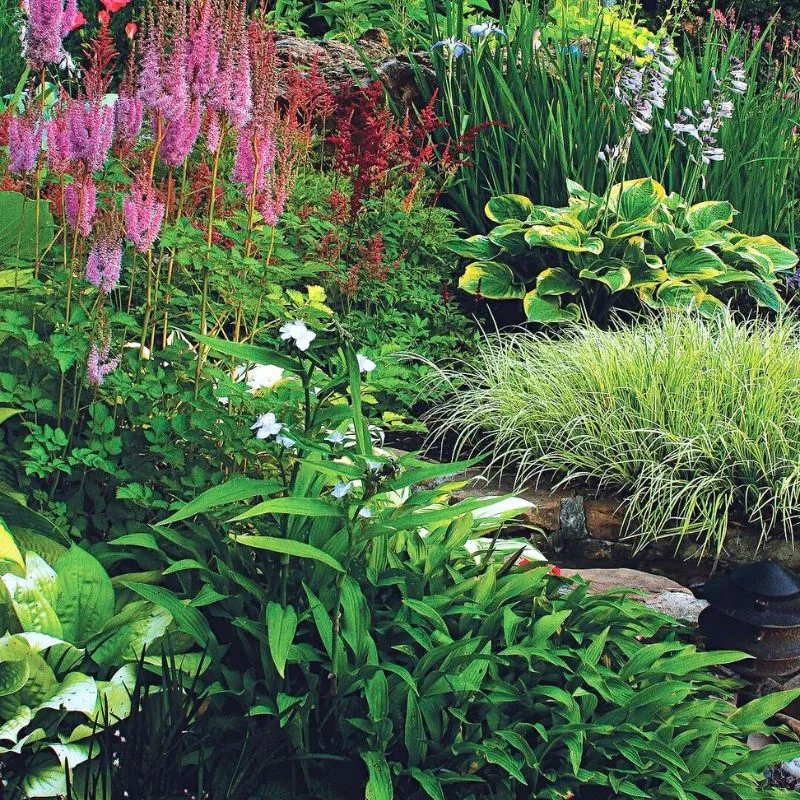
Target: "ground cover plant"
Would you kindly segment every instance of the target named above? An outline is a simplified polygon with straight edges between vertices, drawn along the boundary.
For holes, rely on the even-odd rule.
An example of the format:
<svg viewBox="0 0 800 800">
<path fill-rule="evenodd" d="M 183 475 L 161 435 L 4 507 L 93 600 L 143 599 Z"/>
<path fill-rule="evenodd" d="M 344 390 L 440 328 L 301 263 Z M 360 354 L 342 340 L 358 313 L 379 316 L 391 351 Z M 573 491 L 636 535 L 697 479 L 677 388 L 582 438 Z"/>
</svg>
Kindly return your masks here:
<svg viewBox="0 0 800 800">
<path fill-rule="evenodd" d="M 708 554 L 720 556 L 731 520 L 755 523 L 765 536 L 791 536 L 798 517 L 797 473 L 800 456 L 797 451 L 798 389 L 798 322 L 787 314 L 772 322 L 739 322 L 727 315 L 705 320 L 693 314 L 680 313 L 642 320 L 631 328 L 572 327 L 558 335 L 504 335 L 487 337 L 478 360 L 452 376 L 458 388 L 444 414 L 465 441 L 472 438 L 493 449 L 497 466 L 509 466 L 523 483 L 546 477 L 569 483 L 586 483 L 598 491 L 619 492 L 630 531 L 644 543 L 658 538 L 690 536 Z"/>
</svg>

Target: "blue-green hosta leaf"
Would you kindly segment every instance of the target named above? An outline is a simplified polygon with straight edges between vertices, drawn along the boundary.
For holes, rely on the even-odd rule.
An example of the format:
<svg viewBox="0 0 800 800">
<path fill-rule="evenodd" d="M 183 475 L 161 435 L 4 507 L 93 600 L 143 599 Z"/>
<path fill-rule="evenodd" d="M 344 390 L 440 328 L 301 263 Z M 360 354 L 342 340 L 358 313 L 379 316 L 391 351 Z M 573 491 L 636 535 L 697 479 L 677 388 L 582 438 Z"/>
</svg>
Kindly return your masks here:
<svg viewBox="0 0 800 800">
<path fill-rule="evenodd" d="M 756 282 L 747 282 L 746 287 L 748 292 L 756 301 L 759 305 L 770 309 L 777 312 L 781 310 L 784 306 L 784 302 L 773 286 L 765 281 L 758 281 Z"/>
<path fill-rule="evenodd" d="M 666 267 L 670 278 L 678 280 L 706 280 L 714 278 L 727 270 L 723 261 L 712 251 L 706 248 L 699 248 L 690 250 L 682 250 L 668 253 L 666 257 Z"/>
<path fill-rule="evenodd" d="M 285 668 L 289 651 L 292 645 L 297 626 L 297 614 L 293 606 L 289 605 L 282 607 L 278 602 L 269 602 L 266 611 L 266 620 L 269 648 L 272 659 L 278 673 L 283 678 L 285 674 Z"/>
<path fill-rule="evenodd" d="M 480 235 L 475 235 L 465 239 L 455 239 L 447 243 L 447 248 L 453 252 L 463 257 L 480 261 L 489 261 L 496 257 L 500 252 L 500 248 L 491 241 L 488 237 Z"/>
<path fill-rule="evenodd" d="M 99 561 L 77 545 L 74 545 L 55 562 L 54 567 L 59 579 L 60 592 L 57 605 L 59 617 L 63 627 L 63 638 L 70 643 L 81 645 L 91 636 L 99 631 L 114 613 L 115 597 L 111 580 Z"/>
<path fill-rule="evenodd" d="M 572 274 L 565 269 L 560 267 L 544 269 L 537 277 L 537 291 L 540 296 L 559 296 L 565 294 L 575 294 L 579 292 L 581 288 L 580 282 L 574 278 Z"/>
<path fill-rule="evenodd" d="M 507 265 L 497 262 L 474 262 L 467 266 L 459 280 L 459 288 L 473 295 L 479 295 L 488 299 L 520 299 L 524 296 L 525 290 L 512 271 Z"/>
<path fill-rule="evenodd" d="M 512 255 L 517 255 L 523 252 L 526 248 L 525 233 L 525 229 L 520 222 L 512 222 L 498 225 L 489 232 L 488 237 L 491 243 Z"/>
<path fill-rule="evenodd" d="M 530 199 L 521 195 L 513 194 L 499 195 L 489 200 L 485 207 L 485 214 L 492 221 L 501 223 L 510 220 L 515 220 L 522 221 L 526 220 L 533 209 L 534 205 Z"/>
<path fill-rule="evenodd" d="M 705 201 L 693 205 L 686 210 L 685 221 L 691 231 L 716 230 L 725 227 L 732 222 L 736 211 L 728 201 Z"/>
<path fill-rule="evenodd" d="M 579 274 L 579 278 L 596 281 L 602 283 L 613 293 L 620 291 L 628 287 L 631 282 L 631 271 L 625 266 L 620 266 L 615 268 L 607 269 L 603 271 L 597 271 L 590 269 L 583 269 Z"/>
<path fill-rule="evenodd" d="M 610 210 L 618 215 L 621 220 L 638 220 L 648 217 L 653 214 L 666 197 L 666 192 L 663 186 L 651 178 L 642 178 L 626 181 L 611 188 L 608 201 Z"/>
<path fill-rule="evenodd" d="M 523 300 L 524 309 L 528 320 L 544 324 L 573 322 L 580 319 L 580 308 L 575 304 L 567 304 L 563 309 L 558 300 L 553 298 L 544 298 L 538 295 L 538 290 L 534 289 L 526 294 Z"/>
</svg>

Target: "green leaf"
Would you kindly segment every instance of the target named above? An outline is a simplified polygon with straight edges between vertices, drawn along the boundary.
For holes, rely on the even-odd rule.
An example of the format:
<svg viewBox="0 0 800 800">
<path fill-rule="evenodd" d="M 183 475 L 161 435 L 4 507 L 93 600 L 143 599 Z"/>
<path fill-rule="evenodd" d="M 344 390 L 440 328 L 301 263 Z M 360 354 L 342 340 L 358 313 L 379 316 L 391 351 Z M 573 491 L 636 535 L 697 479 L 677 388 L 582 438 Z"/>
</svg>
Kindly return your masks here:
<svg viewBox="0 0 800 800">
<path fill-rule="evenodd" d="M 11 191 L 0 191 L 0 254 L 4 261 L 15 258 L 34 261 L 38 255 L 36 251 L 37 231 L 37 203 L 20 193 Z M 54 236 L 54 225 L 48 201 L 40 200 L 38 206 L 38 242 L 40 255 L 51 243 Z"/>
<path fill-rule="evenodd" d="M 77 545 L 74 545 L 55 562 L 54 567 L 59 579 L 58 615 L 63 627 L 63 638 L 73 644 L 82 644 L 92 635 L 98 632 L 114 614 L 115 598 L 113 586 L 109 577 L 99 561 Z"/>
<path fill-rule="evenodd" d="M 532 226 L 526 234 L 525 238 L 529 246 L 543 246 L 550 247 L 567 252 L 581 253 L 588 252 L 596 255 L 602 252 L 603 244 L 601 240 L 595 237 L 587 237 L 578 229 L 569 225 L 560 224 L 551 227 L 536 225 Z"/>
<path fill-rule="evenodd" d="M 509 194 L 491 198 L 485 206 L 485 213 L 489 220 L 501 223 L 510 220 L 514 220 L 525 221 L 533 210 L 534 206 L 530 199 L 521 195 L 513 194 Z"/>
<path fill-rule="evenodd" d="M 59 638 L 63 637 L 62 624 L 52 606 L 34 583 L 8 572 L 2 579 L 11 597 L 14 610 L 20 625 L 24 631 L 39 632 Z"/>
<path fill-rule="evenodd" d="M 267 605 L 266 616 L 269 650 L 278 673 L 283 678 L 285 674 L 285 667 L 289 650 L 292 645 L 297 626 L 297 614 L 293 606 L 282 607 L 279 603 L 271 602 Z"/>
<path fill-rule="evenodd" d="M 0 516 L 13 532 L 23 528 L 46 537 L 63 546 L 70 547 L 71 541 L 65 533 L 44 516 L 31 510 L 16 500 L 0 486 Z"/>
<path fill-rule="evenodd" d="M 22 412 L 20 409 L 6 407 L 0 407 L 0 424 L 2 424 L 10 418 Z"/>
<path fill-rule="evenodd" d="M 675 280 L 671 280 L 663 283 L 658 289 L 656 293 L 656 297 L 660 303 L 668 307 L 677 308 L 681 308 L 688 307 L 697 302 L 704 294 L 701 288 L 695 284 L 683 282 Z"/>
<path fill-rule="evenodd" d="M 0 561 L 9 562 L 18 566 L 23 569 L 25 568 L 25 563 L 14 539 L 9 530 L 2 519 L 0 517 Z"/>
<path fill-rule="evenodd" d="M 523 252 L 526 248 L 525 230 L 520 222 L 509 222 L 497 226 L 489 232 L 488 237 L 491 243 L 512 255 L 517 255 Z"/>
<path fill-rule="evenodd" d="M 298 362 L 276 351 L 266 348 L 249 344 L 232 342 L 188 331 L 187 334 L 212 350 L 219 353 L 232 356 L 242 362 L 277 366 L 287 370 L 296 372 L 299 368 Z"/>
<path fill-rule="evenodd" d="M 367 768 L 368 778 L 365 790 L 365 800 L 393 800 L 393 787 L 389 767 L 384 754 L 373 751 L 361 752 L 361 756 Z"/>
<path fill-rule="evenodd" d="M 343 568 L 338 561 L 323 551 L 303 542 L 259 535 L 242 535 L 230 537 L 239 544 L 257 549 L 308 559 L 316 560 L 337 571 L 344 572 Z"/>
<path fill-rule="evenodd" d="M 501 249 L 488 239 L 488 237 L 480 235 L 475 235 L 463 240 L 461 239 L 452 240 L 446 245 L 449 250 L 463 257 L 481 261 L 488 261 L 496 257 Z"/>
<path fill-rule="evenodd" d="M 747 237 L 746 241 L 749 247 L 763 254 L 770 259 L 776 271 L 784 271 L 792 269 L 797 266 L 799 260 L 797 254 L 788 248 L 782 245 L 773 238 L 766 235 L 754 237 Z"/>
<path fill-rule="evenodd" d="M 126 604 L 120 612 L 112 617 L 98 633 L 87 642 L 87 647 L 94 661 L 100 666 L 109 667 L 128 661 L 137 661 L 150 646 L 164 636 L 173 620 L 172 615 L 159 605 L 143 600 L 138 600 Z"/>
<path fill-rule="evenodd" d="M 422 717 L 417 699 L 413 692 L 408 691 L 406 699 L 406 710 L 404 732 L 404 742 L 409 758 L 409 764 L 413 767 L 423 762 L 427 751 L 427 742 L 423 725 Z"/>
<path fill-rule="evenodd" d="M 543 323 L 560 323 L 577 321 L 580 317 L 580 308 L 574 304 L 569 304 L 562 309 L 557 299 L 541 298 L 535 288 L 526 294 L 523 300 L 524 310 L 529 321 Z"/>
<path fill-rule="evenodd" d="M 214 508 L 258 496 L 267 496 L 279 490 L 281 485 L 274 481 L 253 479 L 247 477 L 237 476 L 200 494 L 159 524 L 168 525 Z"/>
<path fill-rule="evenodd" d="M 628 287 L 631 281 L 631 273 L 625 266 L 606 270 L 601 273 L 596 272 L 592 269 L 584 269 L 580 271 L 579 276 L 582 279 L 592 280 L 602 283 L 613 293 Z"/>
<path fill-rule="evenodd" d="M 611 225 L 604 235 L 610 239 L 618 239 L 629 238 L 657 228 L 657 223 L 651 220 L 643 219 L 637 219 L 635 220 L 621 220 Z"/>
<path fill-rule="evenodd" d="M 93 678 L 79 672 L 70 672 L 54 693 L 38 706 L 38 709 L 51 709 L 64 712 L 80 712 L 90 716 L 95 710 L 98 698 L 98 689 L 97 684 Z"/>
<path fill-rule="evenodd" d="M 318 498 L 298 497 L 289 496 L 276 498 L 262 502 L 245 512 L 231 519 L 231 522 L 240 521 L 267 514 L 286 514 L 318 518 L 325 517 L 344 517 L 343 508 L 333 502 Z"/>
<path fill-rule="evenodd" d="M 507 265 L 497 262 L 473 262 L 467 266 L 459 279 L 459 288 L 473 295 L 479 295 L 488 299 L 519 299 L 523 297 L 525 290 L 512 271 Z"/>
<path fill-rule="evenodd" d="M 559 296 L 565 294 L 577 294 L 581 288 L 581 283 L 572 276 L 567 270 L 560 267 L 544 269 L 537 277 L 537 283 L 536 290 L 539 296 Z"/>
<path fill-rule="evenodd" d="M 725 272 L 727 268 L 721 259 L 712 251 L 706 248 L 701 248 L 693 250 L 682 250 L 668 253 L 665 260 L 668 273 L 671 278 L 679 280 L 706 280 L 711 279 Z"/>
<path fill-rule="evenodd" d="M 198 609 L 186 604 L 168 590 L 162 587 L 127 581 L 123 581 L 122 585 L 130 589 L 145 599 L 163 608 L 171 614 L 178 630 L 189 635 L 203 648 L 207 648 L 214 657 L 219 649 L 219 645 L 206 619 Z"/>
<path fill-rule="evenodd" d="M 784 307 L 784 302 L 778 293 L 772 285 L 763 281 L 749 282 L 746 285 L 747 291 L 756 301 L 759 305 L 778 312 Z"/>
<path fill-rule="evenodd" d="M 732 222 L 736 211 L 728 201 L 705 201 L 692 205 L 686 212 L 685 221 L 691 231 L 710 230 L 717 230 L 726 226 Z"/>
<path fill-rule="evenodd" d="M 613 186 L 609 195 L 609 207 L 622 219 L 631 221 L 646 218 L 653 214 L 666 197 L 666 192 L 663 186 L 651 178 L 642 178 L 631 180 Z"/>
<path fill-rule="evenodd" d="M 792 689 L 772 693 L 749 702 L 739 708 L 729 716 L 727 722 L 737 727 L 741 732 L 746 734 L 758 732 L 762 730 L 766 721 L 784 709 L 800 696 L 800 689 Z"/>
<path fill-rule="evenodd" d="M 445 796 L 440 781 L 431 770 L 423 770 L 413 766 L 408 771 L 410 776 L 414 778 L 427 795 L 434 800 L 445 800 Z"/>
</svg>

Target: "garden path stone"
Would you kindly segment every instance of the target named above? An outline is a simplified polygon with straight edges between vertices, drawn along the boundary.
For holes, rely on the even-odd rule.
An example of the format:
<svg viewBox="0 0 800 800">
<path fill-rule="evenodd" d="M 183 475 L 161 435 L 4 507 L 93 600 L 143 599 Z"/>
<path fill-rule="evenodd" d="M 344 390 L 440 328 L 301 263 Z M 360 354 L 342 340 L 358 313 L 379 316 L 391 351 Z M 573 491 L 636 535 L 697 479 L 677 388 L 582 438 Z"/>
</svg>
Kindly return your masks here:
<svg viewBox="0 0 800 800">
<path fill-rule="evenodd" d="M 614 589 L 629 589 L 644 593 L 640 595 L 632 594 L 631 597 L 660 612 L 695 624 L 702 609 L 709 605 L 706 601 L 695 598 L 689 590 L 669 578 L 642 571 L 627 568 L 607 569 L 572 569 L 562 568 L 561 574 L 568 577 L 579 576 L 590 583 L 590 592 L 597 593 Z"/>
</svg>

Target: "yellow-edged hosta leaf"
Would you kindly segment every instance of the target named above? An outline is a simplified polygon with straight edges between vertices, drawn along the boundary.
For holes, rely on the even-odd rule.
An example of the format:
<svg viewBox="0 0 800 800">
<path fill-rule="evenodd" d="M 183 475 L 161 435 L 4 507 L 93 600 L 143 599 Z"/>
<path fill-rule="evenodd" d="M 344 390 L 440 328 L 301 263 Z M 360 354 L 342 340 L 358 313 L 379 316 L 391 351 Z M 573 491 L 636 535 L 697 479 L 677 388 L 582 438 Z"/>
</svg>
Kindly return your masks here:
<svg viewBox="0 0 800 800">
<path fill-rule="evenodd" d="M 539 296 L 559 296 L 565 294 L 575 294 L 580 290 L 581 286 L 580 282 L 574 278 L 572 274 L 562 267 L 547 268 L 539 274 L 537 278 L 537 291 Z"/>
<path fill-rule="evenodd" d="M 666 265 L 670 278 L 681 280 L 705 280 L 713 278 L 725 272 L 727 268 L 721 259 L 712 251 L 706 248 L 698 248 L 677 251 L 668 253 L 666 257 Z"/>
<path fill-rule="evenodd" d="M 525 221 L 535 206 L 530 199 L 524 196 L 515 194 L 499 195 L 489 200 L 485 207 L 485 214 L 492 221 L 501 223 L 510 220 L 514 220 Z"/>
<path fill-rule="evenodd" d="M 623 182 L 612 187 L 609 196 L 609 208 L 618 215 L 620 219 L 631 221 L 649 217 L 654 213 L 666 196 L 666 192 L 663 186 L 651 178 L 641 178 Z"/>
<path fill-rule="evenodd" d="M 613 239 L 620 239 L 637 236 L 637 235 L 655 228 L 658 223 L 645 219 L 631 220 L 633 221 L 621 220 L 611 225 L 605 234 L 606 238 Z"/>
<path fill-rule="evenodd" d="M 577 321 L 580 317 L 580 309 L 576 304 L 571 303 L 562 308 L 557 298 L 542 298 L 535 289 L 526 294 L 523 301 L 524 310 L 529 321 L 546 324 L 572 322 Z"/>
<path fill-rule="evenodd" d="M 690 306 L 696 302 L 698 298 L 702 298 L 704 292 L 697 284 L 675 280 L 669 280 L 660 285 L 655 293 L 655 297 L 659 303 L 666 307 L 677 308 L 681 308 Z"/>
<path fill-rule="evenodd" d="M 473 295 L 479 295 L 488 299 L 519 299 L 524 296 L 525 290 L 512 271 L 507 265 L 497 262 L 473 262 L 467 266 L 459 280 L 459 288 Z"/>
<path fill-rule="evenodd" d="M 0 561 L 10 562 L 18 566 L 24 570 L 25 566 L 24 560 L 10 531 L 0 517 Z"/>
<path fill-rule="evenodd" d="M 728 201 L 705 201 L 692 205 L 686 212 L 686 223 L 691 231 L 712 230 L 717 230 L 726 226 L 732 222 L 736 211 Z"/>
<path fill-rule="evenodd" d="M 525 230 L 519 222 L 515 221 L 498 225 L 489 232 L 488 238 L 491 243 L 513 254 L 521 253 L 525 248 Z"/>
<path fill-rule="evenodd" d="M 784 304 L 783 300 L 772 285 L 764 281 L 746 283 L 747 291 L 756 301 L 759 305 L 770 309 L 777 312 L 783 308 Z"/>
<path fill-rule="evenodd" d="M 487 237 L 480 235 L 475 235 L 465 239 L 456 239 L 452 240 L 447 243 L 447 248 L 453 252 L 465 258 L 481 261 L 489 261 L 499 254 L 500 248 Z"/>
<path fill-rule="evenodd" d="M 596 272 L 589 269 L 584 269 L 579 273 L 579 277 L 584 279 L 593 280 L 602 283 L 613 293 L 626 288 L 631 284 L 631 271 L 625 266 L 621 266 L 614 268 L 605 270 L 601 272 Z"/>
<path fill-rule="evenodd" d="M 798 263 L 798 256 L 790 249 L 782 245 L 775 239 L 767 235 L 747 237 L 736 244 L 746 244 L 750 250 L 758 252 L 770 259 L 776 271 L 782 271 L 793 269 Z"/>
</svg>

